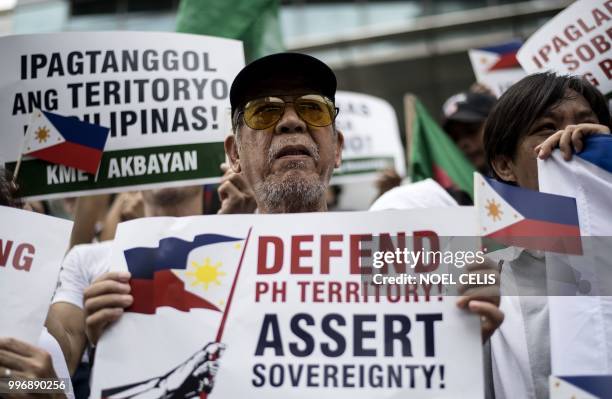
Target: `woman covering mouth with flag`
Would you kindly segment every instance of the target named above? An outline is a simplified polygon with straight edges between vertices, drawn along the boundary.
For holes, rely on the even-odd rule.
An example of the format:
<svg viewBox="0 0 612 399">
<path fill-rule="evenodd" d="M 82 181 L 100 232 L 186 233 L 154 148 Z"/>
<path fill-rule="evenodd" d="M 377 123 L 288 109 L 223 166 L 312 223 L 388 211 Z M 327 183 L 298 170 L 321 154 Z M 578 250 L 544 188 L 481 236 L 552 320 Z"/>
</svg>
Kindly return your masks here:
<svg viewBox="0 0 612 399">
<path fill-rule="evenodd" d="M 610 115 L 605 98 L 595 87 L 579 77 L 559 76 L 552 73 L 538 73 L 522 79 L 501 96 L 486 122 L 484 136 L 484 143 L 488 163 L 493 175 L 498 181 L 530 190 L 538 190 L 538 158 L 543 159 L 549 158 L 553 150 L 558 147 L 566 161 L 570 161 L 573 152 L 579 153 L 585 148 L 584 139 L 590 135 L 610 133 Z M 543 252 L 512 248 L 502 261 L 501 280 L 502 294 L 512 280 L 517 288 L 513 295 L 503 297 L 501 307 L 506 315 L 506 321 L 491 340 L 493 382 L 496 398 L 548 398 L 549 390 L 548 378 L 554 369 L 551 365 L 551 356 L 555 357 L 555 348 L 551 346 L 551 328 L 549 322 L 549 300 L 546 296 L 547 282 L 546 265 Z"/>
</svg>

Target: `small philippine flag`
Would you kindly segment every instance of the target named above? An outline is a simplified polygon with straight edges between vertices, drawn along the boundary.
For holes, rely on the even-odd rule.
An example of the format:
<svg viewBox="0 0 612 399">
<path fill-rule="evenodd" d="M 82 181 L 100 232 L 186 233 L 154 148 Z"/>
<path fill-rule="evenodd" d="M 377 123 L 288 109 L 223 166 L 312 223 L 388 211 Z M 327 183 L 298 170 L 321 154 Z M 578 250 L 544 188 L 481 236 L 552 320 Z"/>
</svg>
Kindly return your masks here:
<svg viewBox="0 0 612 399">
<path fill-rule="evenodd" d="M 494 180 L 475 173 L 474 188 L 481 235 L 504 245 L 513 246 L 530 249 L 578 255 L 582 253 L 582 248 L 576 199 L 569 197 L 545 193 L 522 188 Z"/>
<path fill-rule="evenodd" d="M 35 110 L 30 123 L 26 132 L 23 155 L 34 157 L 49 162 L 79 169 L 92 174 L 96 174 L 99 166 L 110 129 L 96 125 L 80 121 L 76 119 L 40 110 Z"/>
</svg>

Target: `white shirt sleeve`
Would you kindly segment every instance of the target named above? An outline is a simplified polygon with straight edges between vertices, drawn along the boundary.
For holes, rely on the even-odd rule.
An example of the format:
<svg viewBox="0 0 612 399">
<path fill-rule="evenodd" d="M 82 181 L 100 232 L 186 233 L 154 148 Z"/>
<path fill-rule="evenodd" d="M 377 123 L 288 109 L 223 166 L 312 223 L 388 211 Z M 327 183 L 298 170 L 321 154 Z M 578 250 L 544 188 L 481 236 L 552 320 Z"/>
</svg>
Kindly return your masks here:
<svg viewBox="0 0 612 399">
<path fill-rule="evenodd" d="M 72 248 L 65 257 L 62 266 L 59 277 L 59 284 L 54 296 L 52 303 L 65 302 L 72 304 L 83 309 L 83 295 L 84 291 L 95 279 L 108 270 L 109 266 L 107 261 L 110 254 L 112 241 L 106 241 L 101 243 L 78 245 Z"/>
</svg>

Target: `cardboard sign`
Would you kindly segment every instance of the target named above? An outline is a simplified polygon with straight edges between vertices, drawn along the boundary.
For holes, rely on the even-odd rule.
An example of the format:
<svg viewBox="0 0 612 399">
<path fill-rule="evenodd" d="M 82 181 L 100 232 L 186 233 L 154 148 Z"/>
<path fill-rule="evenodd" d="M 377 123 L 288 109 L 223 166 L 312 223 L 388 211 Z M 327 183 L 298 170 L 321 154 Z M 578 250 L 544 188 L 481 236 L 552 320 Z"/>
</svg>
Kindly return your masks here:
<svg viewBox="0 0 612 399">
<path fill-rule="evenodd" d="M 71 168 L 25 157 L 20 167 L 19 178 L 24 196 L 32 198 L 49 198 L 211 182 L 220 176 L 219 163 L 224 160 L 223 139 L 229 131 L 229 90 L 234 77 L 244 64 L 242 45 L 239 41 L 187 34 L 144 32 L 73 32 L 67 33 L 10 36 L 0 38 L 0 68 L 3 72 L 0 78 L 0 116 L 3 126 L 0 149 L 0 158 L 13 170 L 23 150 L 23 136 L 35 108 L 82 120 L 111 128 L 97 176 Z"/>
<path fill-rule="evenodd" d="M 501 96 L 508 88 L 526 75 L 522 69 L 516 58 L 516 54 L 523 43 L 519 40 L 515 40 L 510 42 L 504 43 L 498 45 L 469 50 L 468 52 L 471 64 L 477 81 L 490 88 L 497 97 Z"/>
<path fill-rule="evenodd" d="M 610 31 L 612 16 L 612 3 L 608 0 L 579 0 L 568 7 L 552 19 L 529 38 L 517 54 L 517 59 L 528 74 L 550 70 L 562 74 L 582 75 L 605 95 L 612 93 L 612 35 Z"/>
<path fill-rule="evenodd" d="M 429 235 L 434 250 L 435 237 L 464 235 L 473 237 L 477 231 L 473 208 L 444 208 L 409 211 L 275 215 L 237 215 L 142 219 L 119 225 L 112 264 L 130 272 L 134 303 L 104 335 L 97 346 L 91 397 L 123 397 L 140 394 L 155 397 L 162 392 L 173 397 L 197 396 L 215 398 L 354 398 L 458 398 L 484 398 L 481 336 L 479 318 L 456 306 L 456 297 L 441 295 L 437 284 L 396 285 L 383 292 L 360 289 L 368 253 L 401 245 L 399 236 L 419 248 L 418 237 Z"/>
<path fill-rule="evenodd" d="M 384 100 L 364 94 L 342 91 L 337 91 L 336 96 L 336 106 L 340 109 L 336 122 L 336 126 L 344 135 L 343 159 L 340 168 L 335 171 L 332 182 L 336 184 L 362 180 L 373 180 L 380 170 L 393 166 L 400 176 L 405 176 L 405 160 L 396 115 L 391 105 Z"/>
<path fill-rule="evenodd" d="M 62 259 L 68 247 L 73 222 L 28 211 L 8 207 L 0 206 L 0 277 L 0 291 L 2 295 L 2 311 L 0 311 L 0 337 L 14 337 L 32 344 L 37 344 L 56 285 Z"/>
</svg>

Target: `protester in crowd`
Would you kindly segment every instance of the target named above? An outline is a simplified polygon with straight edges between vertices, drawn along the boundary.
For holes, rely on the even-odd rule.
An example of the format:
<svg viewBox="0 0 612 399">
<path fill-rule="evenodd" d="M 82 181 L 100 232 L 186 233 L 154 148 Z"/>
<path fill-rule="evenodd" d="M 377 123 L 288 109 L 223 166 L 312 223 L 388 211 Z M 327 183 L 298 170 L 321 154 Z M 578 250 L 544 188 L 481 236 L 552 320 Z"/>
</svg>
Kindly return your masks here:
<svg viewBox="0 0 612 399">
<path fill-rule="evenodd" d="M 553 148 L 559 147 L 567 161 L 573 152 L 583 149 L 583 139 L 587 134 L 610 133 L 610 116 L 605 99 L 599 91 L 585 80 L 576 77 L 560 76 L 550 73 L 541 73 L 526 77 L 511 87 L 500 98 L 486 122 L 484 136 L 487 163 L 496 178 L 501 181 L 538 191 L 537 157 L 544 159 L 549 156 Z M 501 278 L 503 295 L 506 281 L 515 281 L 519 296 L 503 297 L 501 307 L 506 311 L 507 321 L 491 339 L 495 393 L 497 398 L 548 398 L 548 378 L 551 373 L 548 304 L 546 296 L 546 272 L 543 254 L 528 250 L 515 250 L 508 259 L 503 259 Z"/>
<path fill-rule="evenodd" d="M 130 291 L 120 282 L 127 282 L 129 278 L 118 272 L 110 272 L 109 258 L 113 241 L 105 241 L 100 243 L 77 245 L 67 255 L 63 262 L 59 280 L 59 285 L 52 302 L 46 324 L 50 332 L 59 341 L 72 375 L 76 371 L 87 343 L 84 305 L 84 295 L 95 297 L 104 293 L 107 288 L 120 287 L 117 295 L 110 295 L 110 302 L 108 296 L 88 302 L 89 310 L 92 314 L 100 307 L 107 307 L 105 311 L 100 312 L 94 317 L 87 320 L 87 325 L 90 326 L 91 342 L 97 342 L 98 336 L 91 332 L 106 325 L 119 317 L 123 308 L 131 303 L 131 297 L 124 295 Z M 144 216 L 189 216 L 202 214 L 203 203 L 202 198 L 202 185 L 193 187 L 169 188 L 143 191 L 140 195 L 143 201 Z M 97 283 L 88 290 L 86 289 L 95 282 Z"/>
<path fill-rule="evenodd" d="M 32 345 L 13 337 L 0 337 L 0 377 L 30 378 L 34 379 L 49 378 L 55 379 L 62 378 L 69 382 L 69 374 L 60 347 L 47 330 L 43 328 L 37 346 Z M 4 169 L 0 168 L 0 206 L 20 207 L 21 202 L 15 197 L 16 187 L 9 179 Z M 37 398 L 39 394 L 25 394 L 20 392 L 15 394 L 3 393 L 2 397 L 7 399 L 16 398 Z M 55 398 L 65 398 L 67 394 L 49 394 L 48 397 Z M 9 391 L 4 380 L 0 385 L 2 391 Z M 68 383 L 65 392 L 73 392 Z"/>
<path fill-rule="evenodd" d="M 469 91 L 457 94 L 448 99 L 443 106 L 444 117 L 443 128 L 446 133 L 451 137 L 457 146 L 480 173 L 487 174 L 488 167 L 486 161 L 483 140 L 484 125 L 487 118 L 497 99 L 492 95 L 480 92 Z"/>
<path fill-rule="evenodd" d="M 283 53 L 262 58 L 245 67 L 234 80 L 230 93 L 234 134 L 227 137 L 225 143 L 226 151 L 233 173 L 241 173 L 252 188 L 258 211 L 264 213 L 318 212 L 327 210 L 326 192 L 333 169 L 340 164 L 343 135 L 336 130 L 333 122 L 337 111 L 333 104 L 336 87 L 335 75 L 325 64 L 310 56 L 293 53 Z M 85 303 L 87 336 L 94 345 L 106 327 L 121 316 L 123 309 L 131 304 L 132 298 L 129 294 L 129 273 L 106 273 L 85 291 Z M 497 328 L 503 319 L 503 315 L 497 307 L 498 297 L 483 298 L 477 288 L 459 300 L 459 305 L 481 316 L 483 333 L 485 339 Z"/>
</svg>

